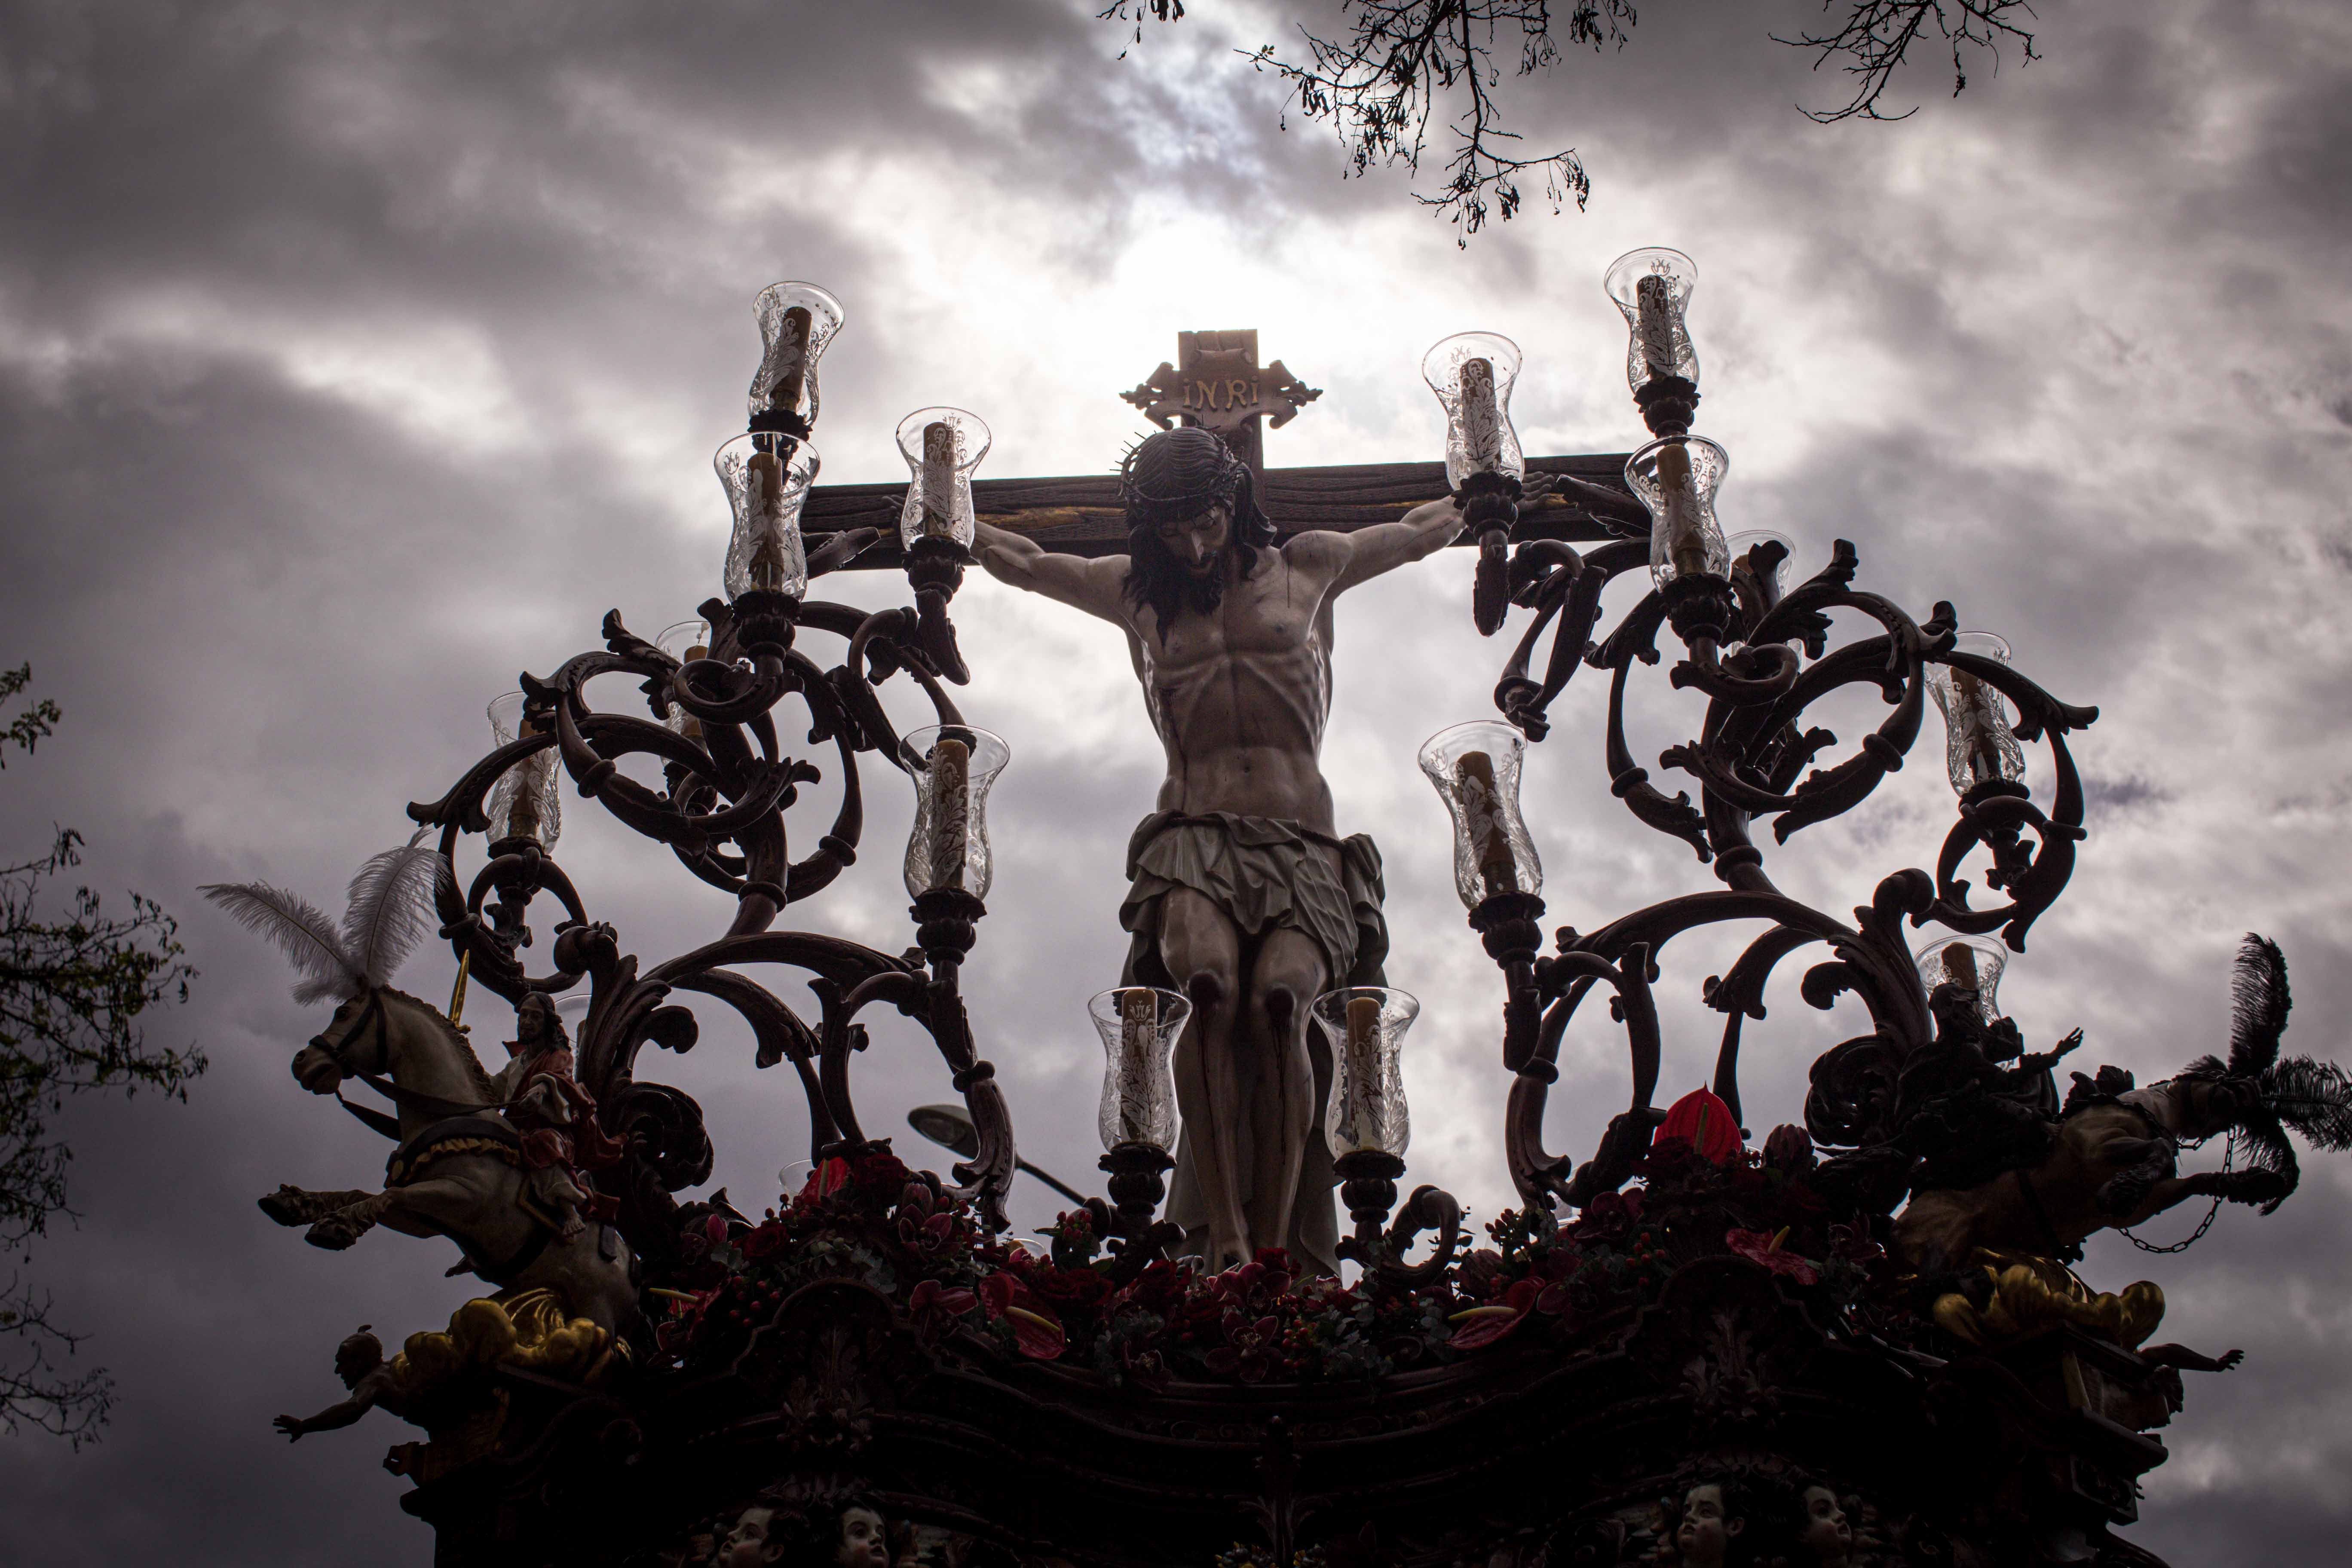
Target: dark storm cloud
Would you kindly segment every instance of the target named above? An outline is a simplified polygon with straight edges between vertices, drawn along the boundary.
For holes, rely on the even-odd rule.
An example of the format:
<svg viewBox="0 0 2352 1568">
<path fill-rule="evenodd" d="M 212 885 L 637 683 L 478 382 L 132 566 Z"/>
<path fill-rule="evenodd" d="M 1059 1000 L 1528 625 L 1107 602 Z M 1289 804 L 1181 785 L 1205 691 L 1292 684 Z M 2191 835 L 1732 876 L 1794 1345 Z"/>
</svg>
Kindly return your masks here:
<svg viewBox="0 0 2352 1568">
<path fill-rule="evenodd" d="M 1790 109 L 1834 89 L 1763 37 L 1818 16 L 1788 1 L 1649 10 L 1629 48 L 1507 90 L 1530 144 L 1577 144 L 1597 181 L 1588 216 L 1517 221 L 1457 255 L 1386 172 L 1354 184 L 1323 130 L 1277 127 L 1280 89 L 1228 53 L 1285 34 L 1287 8 L 1203 5 L 1132 53 L 1082 5 L 362 6 L 22 4 L 0 13 L 0 665 L 28 658 L 68 721 L 0 791 L 9 847 L 68 820 L 90 835 L 92 884 L 153 892 L 187 918 L 199 1000 L 154 1026 L 214 1056 L 191 1105 L 77 1106 L 79 1230 L 51 1238 L 35 1262 L 125 1396 L 98 1449 L 8 1445 L 9 1552 L 223 1563 L 422 1563 L 430 1546 L 374 1465 L 393 1422 L 283 1447 L 268 1417 L 328 1402 L 333 1341 L 364 1320 L 392 1337 L 434 1324 L 466 1294 L 441 1245 L 381 1235 L 330 1258 L 251 1209 L 272 1184 L 365 1180 L 382 1148 L 284 1075 L 307 1018 L 269 956 L 194 900 L 199 881 L 266 875 L 322 900 L 479 752 L 487 697 L 589 645 L 607 606 L 647 636 L 713 590 L 719 536 L 705 454 L 740 421 L 749 293 L 781 274 L 836 287 L 853 326 L 824 364 L 827 478 L 893 478 L 890 421 L 943 395 L 971 397 L 1029 472 L 1099 469 L 1135 421 L 1107 399 L 1202 315 L 1243 310 L 1331 393 L 1275 441 L 1278 462 L 1416 453 L 1435 427 L 1409 363 L 1446 321 L 1506 324 L 1530 351 L 1517 416 L 1599 450 L 1632 444 L 1616 324 L 1593 283 L 1615 251 L 1661 237 L 1700 256 L 1708 426 L 1736 451 L 1726 519 L 1790 532 L 1807 571 L 1849 537 L 1871 587 L 2007 632 L 2037 679 L 2105 715 L 2078 743 L 2097 814 L 2075 886 L 2016 963 L 2002 996 L 2037 1041 L 2087 1026 L 2091 1056 L 2155 1077 L 2220 1043 L 2231 942 L 2255 924 L 2286 943 L 2301 1005 L 2288 1048 L 2336 1055 L 2352 988 L 2340 603 L 2352 350 L 2342 279 L 2347 53 L 2334 6 L 2085 4 L 2049 8 L 2042 63 L 1978 75 L 1957 102 L 1929 66 L 1905 85 L 1925 111 L 1902 126 L 1811 127 Z M 961 704 L 1015 749 L 994 807 L 1002 870 L 968 989 L 1033 1159 L 1073 1180 L 1089 1173 L 1099 1056 L 1078 1005 L 1118 971 L 1119 858 L 1159 767 L 1115 635 L 974 578 L 957 604 L 976 679 Z M 2095 1282 L 2156 1277 L 2172 1295 L 2167 1338 L 2251 1352 L 2244 1370 L 2195 1382 L 2137 1536 L 2177 1564 L 2316 1560 L 2345 1527 L 2347 1173 L 2315 1157 L 2299 1198 L 2268 1221 L 2232 1211 L 2186 1260 L 2095 1250 Z M 1412 746 L 1483 707 L 1498 650 L 1470 632 L 1460 552 L 1345 604 L 1328 766 L 1343 821 L 1381 837 L 1402 983 L 1425 999 L 1412 1061 L 1416 1173 L 1498 1207 L 1493 971 L 1465 932 Z M 1705 868 L 1626 820 L 1592 752 L 1604 689 L 1587 675 L 1528 770 L 1553 917 L 1590 928 L 1637 903 L 1707 885 Z M 1951 813 L 1932 721 L 1911 763 L 1855 818 L 1811 829 L 1771 861 L 1793 892 L 1842 910 L 1894 866 L 1928 861 Z M 709 1014 L 701 1045 L 647 1068 L 707 1107 L 732 1194 L 755 1207 L 807 1139 L 787 1074 L 751 1074 L 742 1031 Z M 565 865 L 649 962 L 723 927 L 729 904 L 566 797 Z M 908 940 L 895 864 L 908 804 L 889 778 L 872 782 L 866 855 L 808 921 L 892 950 Z M 1810 1054 L 1850 1030 L 1796 999 L 1792 966 L 1749 1038 L 1751 1120 L 1793 1116 Z M 1624 1092 L 1621 1048 L 1601 1019 L 1571 1039 L 1551 1143 L 1581 1152 Z M 1688 937 L 1668 957 L 1669 1083 L 1704 1072 L 1719 1024 L 1695 994 L 1738 946 Z M 917 1035 L 878 1029 L 860 1110 L 878 1129 L 948 1089 Z M 1696 722 L 1655 684 L 1635 721 L 1645 757 Z M 1130 368 L 1070 373 L 1126 322 L 1149 327 Z M 438 995 L 449 963 L 423 953 L 403 983 Z M 468 1016 L 487 1046 L 507 1017 L 478 992 Z M 843 585 L 861 604 L 904 597 L 878 577 Z"/>
</svg>

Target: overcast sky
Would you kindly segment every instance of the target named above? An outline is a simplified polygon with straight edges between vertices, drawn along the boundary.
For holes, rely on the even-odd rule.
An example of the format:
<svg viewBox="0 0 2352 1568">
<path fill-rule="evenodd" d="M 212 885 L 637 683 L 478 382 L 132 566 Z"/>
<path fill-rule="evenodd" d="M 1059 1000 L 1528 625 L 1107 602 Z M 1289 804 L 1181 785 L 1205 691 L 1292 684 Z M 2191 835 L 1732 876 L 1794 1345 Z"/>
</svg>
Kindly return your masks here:
<svg viewBox="0 0 2352 1568">
<path fill-rule="evenodd" d="M 2077 747 L 2095 805 L 2080 870 L 2000 994 L 2035 1044 L 2084 1026 L 2084 1057 L 2158 1077 L 2222 1044 L 2230 952 L 2248 928 L 2284 943 L 2300 1004 L 2288 1048 L 2336 1057 L 2352 990 L 2344 595 L 2352 585 L 2351 12 L 2326 0 L 2052 0 L 2036 64 L 1978 69 L 1957 102 L 1931 62 L 1896 84 L 1915 120 L 1821 128 L 1795 111 L 1838 90 L 1768 37 L 1817 14 L 1807 0 L 1645 5 L 1632 45 L 1507 95 L 1531 146 L 1576 145 L 1595 182 L 1588 213 L 1527 216 L 1459 249 L 1394 175 L 1343 182 L 1340 150 L 1230 50 L 1281 37 L 1296 6 L 1205 0 L 1136 48 L 1086 0 L 916 5 L 16 4 L 0 23 L 0 665 L 28 658 L 66 727 L 0 783 L 5 850 L 31 854 L 58 820 L 88 835 L 92 884 L 153 894 L 179 914 L 203 980 L 151 1035 L 212 1054 L 191 1102 L 79 1105 L 68 1121 L 81 1224 L 38 1247 L 33 1267 L 122 1393 L 106 1440 L 77 1456 L 38 1436 L 0 1445 L 0 1561 L 424 1564 L 432 1546 L 377 1462 L 408 1431 L 385 1415 L 286 1448 L 268 1418 L 329 1404 L 334 1342 L 364 1321 L 394 1342 L 463 1300 L 447 1247 L 381 1233 L 330 1256 L 254 1210 L 273 1185 L 370 1183 L 383 1145 L 287 1077 L 289 1056 L 318 1026 L 268 951 L 196 900 L 199 882 L 261 876 L 326 900 L 488 744 L 485 701 L 594 643 L 608 606 L 648 637 L 718 589 L 726 518 L 709 454 L 740 426 L 757 289 L 782 277 L 823 281 L 849 313 L 823 369 L 824 480 L 903 479 L 890 431 L 915 406 L 962 404 L 995 431 L 984 476 L 1102 471 L 1141 426 L 1115 395 L 1171 356 L 1179 329 L 1248 327 L 1325 397 L 1267 442 L 1275 465 L 1436 458 L 1443 432 L 1416 366 L 1430 342 L 1472 327 L 1507 332 L 1528 358 L 1512 411 L 1530 453 L 1626 451 L 1642 438 L 1601 273 L 1624 249 L 1666 243 L 1696 257 L 1703 431 L 1730 449 L 1725 523 L 1788 532 L 1808 573 L 1852 539 L 1864 585 L 2000 634 L 2051 691 L 2104 712 Z M 975 678 L 963 706 L 1013 751 L 992 812 L 1001 862 L 969 989 L 1031 1159 L 1090 1182 L 1099 1058 L 1082 1004 L 1118 974 L 1121 849 L 1157 782 L 1157 752 L 1114 633 L 974 575 L 955 605 Z M 2271 1219 L 2233 1208 L 2193 1252 L 2159 1259 L 2103 1239 L 2084 1269 L 2103 1289 L 2154 1278 L 2172 1304 L 2162 1335 L 2249 1361 L 2192 1385 L 2136 1537 L 2177 1566 L 2321 1561 L 2341 1551 L 2352 1450 L 2352 1161 L 2311 1158 L 2301 1194 Z M 1414 1178 L 1445 1184 L 1483 1216 L 1505 1204 L 1496 981 L 1451 892 L 1443 814 L 1412 759 L 1431 731 L 1485 712 L 1505 648 L 1469 628 L 1467 552 L 1452 551 L 1343 603 L 1327 764 L 1343 830 L 1376 834 L 1389 863 L 1392 979 L 1426 1004 L 1408 1049 Z M 1585 928 L 1713 877 L 1609 797 L 1589 676 L 1528 768 L 1552 920 Z M 1790 891 L 1843 912 L 1891 869 L 1931 863 L 1952 810 L 1935 725 L 1866 812 L 1805 832 L 1767 863 Z M 568 795 L 561 858 L 629 950 L 656 963 L 723 929 L 732 904 Z M 756 1209 L 807 1142 L 793 1085 L 710 1013 L 699 1047 L 645 1066 L 701 1097 L 733 1195 Z M 879 776 L 858 868 L 793 921 L 897 949 L 910 940 L 896 863 L 911 802 Z M 1806 1062 L 1855 1023 L 1805 1008 L 1790 965 L 1748 1037 L 1750 1126 L 1797 1118 Z M 1598 1018 L 1572 1039 L 1549 1137 L 1580 1158 L 1626 1090 L 1622 1047 Z M 1668 1090 L 1700 1081 L 1716 1047 L 1696 988 L 1735 949 L 1693 938 L 1668 954 Z M 869 1128 L 949 1090 L 915 1036 L 880 1030 L 860 1086 Z M 1696 733 L 1700 707 L 1647 671 L 1633 728 L 1644 755 Z M 453 965 L 425 952 L 402 984 L 444 996 Z M 835 583 L 859 604 L 902 602 L 903 580 Z M 479 993 L 467 1016 L 485 1041 L 510 1020 Z M 1044 1190 L 1024 1183 L 1015 1217 L 1049 1218 Z"/>
</svg>

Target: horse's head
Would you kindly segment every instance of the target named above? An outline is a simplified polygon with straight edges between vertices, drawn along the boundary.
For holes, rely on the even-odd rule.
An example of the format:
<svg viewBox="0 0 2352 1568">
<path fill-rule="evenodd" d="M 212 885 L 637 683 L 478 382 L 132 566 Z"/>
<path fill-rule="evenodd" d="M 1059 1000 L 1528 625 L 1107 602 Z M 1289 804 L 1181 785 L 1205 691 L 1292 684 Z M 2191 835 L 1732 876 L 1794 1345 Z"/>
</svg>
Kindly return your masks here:
<svg viewBox="0 0 2352 1568">
<path fill-rule="evenodd" d="M 386 1024 L 383 988 L 369 986 L 342 1000 L 327 1026 L 310 1039 L 292 1058 L 291 1070 L 303 1088 L 315 1094 L 333 1094 L 346 1078 L 360 1074 L 383 1074 L 387 1070 L 389 1033 Z"/>
<path fill-rule="evenodd" d="M 2146 1110 L 2176 1137 L 2195 1142 L 2215 1136 L 2242 1124 L 2250 1113 L 2261 1108 L 2260 1086 L 2254 1080 L 2224 1072 L 2205 1073 L 2193 1070 L 2144 1089 L 2132 1090 L 2120 1098 Z"/>
</svg>

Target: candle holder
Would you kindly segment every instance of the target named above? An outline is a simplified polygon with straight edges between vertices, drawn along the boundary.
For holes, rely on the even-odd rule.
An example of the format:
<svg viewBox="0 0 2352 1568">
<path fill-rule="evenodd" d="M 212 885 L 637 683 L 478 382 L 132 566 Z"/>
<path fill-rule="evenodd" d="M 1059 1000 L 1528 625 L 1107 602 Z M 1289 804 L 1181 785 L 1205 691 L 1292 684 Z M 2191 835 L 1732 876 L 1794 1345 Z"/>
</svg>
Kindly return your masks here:
<svg viewBox="0 0 2352 1568">
<path fill-rule="evenodd" d="M 1009 760 L 1009 749 L 999 736 L 966 725 L 929 726 L 908 733 L 902 742 L 898 757 L 916 785 L 916 810 L 904 861 L 903 880 L 927 933 L 934 923 L 942 929 L 920 938 L 927 952 L 936 944 L 968 951 L 972 942 L 968 927 L 984 913 L 983 900 L 992 879 L 992 855 L 986 829 L 985 808 L 988 793 Z M 965 927 L 957 947 L 956 926 Z"/>
<path fill-rule="evenodd" d="M 1945 720 L 1948 740 L 1948 769 L 1954 790 L 1964 799 L 1985 786 L 2017 785 L 2015 790 L 1990 789 L 1987 795 L 2023 794 L 2024 758 L 2001 694 L 1979 673 L 1968 668 L 1969 659 L 2007 667 L 2011 653 L 2005 640 L 1990 633 L 1971 631 L 1955 635 L 1952 652 L 1959 658 L 1950 664 L 1932 663 L 1927 668 L 1927 685 Z"/>
<path fill-rule="evenodd" d="M 713 466 L 729 499 L 733 522 L 724 573 L 724 586 L 730 598 L 740 601 L 755 593 L 798 601 L 805 593 L 809 576 L 800 525 L 801 513 L 820 466 L 819 455 L 804 439 L 788 434 L 755 431 L 735 437 L 719 448 Z"/>
<path fill-rule="evenodd" d="M 1423 744 L 1417 762 L 1447 808 L 1454 828 L 1455 888 L 1490 957 L 1502 968 L 1506 980 L 1506 1061 L 1514 1066 L 1530 1053 L 1540 1010 L 1532 965 L 1542 944 L 1542 868 L 1519 809 L 1518 795 L 1527 742 L 1515 728 L 1491 720 L 1449 727 Z"/>
<path fill-rule="evenodd" d="M 515 761 L 498 780 L 488 806 L 489 841 L 492 853 L 508 852 L 526 841 L 542 852 L 552 848 L 561 833 L 561 802 L 555 748 L 551 745 Z M 528 737 L 548 733 L 552 721 L 545 712 L 527 710 L 524 692 L 517 690 L 502 694 L 488 704 L 487 711 L 496 745 L 503 747 Z"/>
<path fill-rule="evenodd" d="M 838 300 L 822 287 L 803 281 L 785 281 L 770 286 L 758 296 L 755 310 L 763 341 L 762 359 L 749 389 L 749 430 L 779 433 L 804 439 L 811 434 L 819 409 L 817 363 L 825 347 L 843 324 L 845 314 Z"/>
<path fill-rule="evenodd" d="M 1519 349 L 1508 339 L 1492 332 L 1474 331 L 1452 335 L 1430 348 L 1423 363 L 1423 375 L 1444 409 L 1447 420 L 1446 472 L 1449 488 L 1464 513 L 1466 529 L 1479 540 L 1479 558 L 1474 583 L 1474 621 L 1482 635 L 1491 635 L 1502 626 L 1508 608 L 1507 546 L 1517 523 L 1525 475 L 1525 457 L 1508 413 L 1509 397 L 1522 363 Z"/>
<path fill-rule="evenodd" d="M 895 439 L 911 474 L 900 517 L 900 541 L 909 583 L 916 593 L 919 615 L 918 642 L 941 675 L 961 685 L 970 679 L 945 608 L 961 584 L 977 525 L 970 478 L 992 445 L 989 427 L 975 415 L 958 408 L 939 406 L 917 410 L 899 422 Z"/>
<path fill-rule="evenodd" d="M 1933 940 L 1916 950 L 1914 956 L 1923 987 L 1932 995 L 1946 986 L 1959 994 L 1982 1024 L 1990 1026 L 2001 1017 L 1997 1002 L 1998 985 L 2007 965 L 2008 951 L 1999 940 L 1987 935 L 1958 935 Z"/>
<path fill-rule="evenodd" d="M 1747 530 L 1729 535 L 1726 542 L 1730 584 L 1738 607 L 1740 626 L 1743 636 L 1751 631 L 1781 600 L 1786 592 L 1786 567 L 1794 552 L 1793 542 L 1780 532 L 1764 530 Z"/>
<path fill-rule="evenodd" d="M 1663 437 L 1688 433 L 1698 399 L 1698 362 L 1684 320 L 1697 272 L 1694 261 L 1682 252 L 1661 247 L 1648 247 L 1627 253 L 1611 265 L 1604 276 L 1604 289 L 1627 320 L 1630 336 L 1627 363 L 1628 385 L 1653 435 Z"/>
</svg>

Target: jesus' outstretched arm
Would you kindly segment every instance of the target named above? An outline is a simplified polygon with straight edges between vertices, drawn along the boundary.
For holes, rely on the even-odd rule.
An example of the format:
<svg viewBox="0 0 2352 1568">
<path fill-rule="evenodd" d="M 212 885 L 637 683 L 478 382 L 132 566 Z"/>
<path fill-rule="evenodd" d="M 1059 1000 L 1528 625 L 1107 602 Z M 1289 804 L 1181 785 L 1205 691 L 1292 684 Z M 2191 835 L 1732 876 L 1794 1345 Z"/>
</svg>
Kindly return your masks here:
<svg viewBox="0 0 2352 1568">
<path fill-rule="evenodd" d="M 1121 608 L 1123 587 L 1129 563 L 1126 554 L 1090 559 L 1045 549 L 1031 538 L 982 521 L 976 521 L 972 552 L 975 560 L 992 576 L 1014 587 L 1036 593 L 1122 626 L 1126 622 Z"/>
</svg>

